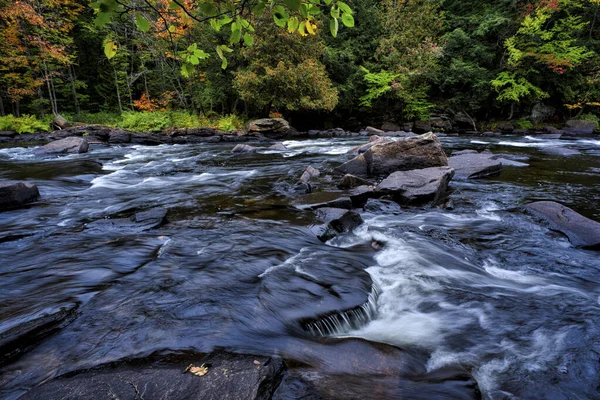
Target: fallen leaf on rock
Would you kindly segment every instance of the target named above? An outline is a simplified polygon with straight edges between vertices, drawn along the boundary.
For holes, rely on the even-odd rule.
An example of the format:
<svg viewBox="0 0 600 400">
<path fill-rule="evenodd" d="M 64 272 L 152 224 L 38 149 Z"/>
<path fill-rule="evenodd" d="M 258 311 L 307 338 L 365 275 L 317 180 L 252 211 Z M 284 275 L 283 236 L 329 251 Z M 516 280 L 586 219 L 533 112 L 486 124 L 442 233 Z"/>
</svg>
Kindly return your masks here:
<svg viewBox="0 0 600 400">
<path fill-rule="evenodd" d="M 208 372 L 208 367 L 206 367 L 204 363 L 199 367 L 195 366 L 191 364 L 185 369 L 184 373 L 190 372 L 195 375 L 198 376 L 203 376 L 207 374 Z"/>
</svg>

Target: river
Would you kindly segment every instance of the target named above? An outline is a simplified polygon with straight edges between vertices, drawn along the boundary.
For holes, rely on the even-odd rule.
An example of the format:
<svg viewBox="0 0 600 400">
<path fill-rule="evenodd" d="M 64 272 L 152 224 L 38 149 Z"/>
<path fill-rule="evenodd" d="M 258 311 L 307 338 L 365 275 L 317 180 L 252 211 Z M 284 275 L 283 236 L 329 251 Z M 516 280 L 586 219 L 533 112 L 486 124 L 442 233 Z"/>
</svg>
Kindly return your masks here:
<svg viewBox="0 0 600 400">
<path fill-rule="evenodd" d="M 441 137 L 445 150 L 475 149 L 529 156 L 527 168 L 506 167 L 500 176 L 476 181 L 452 182 L 454 210 L 418 209 L 362 214 L 365 223 L 354 232 L 323 243 L 316 239 L 314 212 L 298 210 L 297 206 L 337 196 L 336 177 L 330 180 L 322 176 L 349 158 L 346 151 L 366 141 L 363 137 L 285 141 L 288 152 L 269 151 L 265 144 L 257 154 L 232 156 L 230 144 L 90 147 L 90 153 L 51 159 L 37 159 L 32 148 L 0 148 L 0 178 L 33 182 L 40 187 L 41 200 L 29 207 L 0 214 L 0 334 L 41 315 L 62 309 L 76 310 L 76 318 L 23 355 L 0 369 L 0 397 L 14 399 L 31 387 L 54 376 L 126 358 L 168 350 L 210 351 L 216 347 L 260 354 L 277 354 L 314 365 L 328 362 L 314 353 L 324 343 L 297 325 L 297 319 L 311 316 L 325 296 L 308 277 L 329 271 L 336 280 L 349 285 L 366 270 L 380 292 L 374 300 L 371 320 L 336 335 L 381 342 L 426 354 L 424 367 L 430 372 L 453 364 L 469 369 L 485 398 L 578 399 L 600 398 L 600 253 L 572 247 L 566 238 L 545 228 L 517 207 L 533 201 L 554 199 L 600 222 L 600 140 L 547 140 L 530 137 L 504 136 L 500 138 Z M 146 231 L 135 224 L 114 226 L 105 222 L 155 207 L 168 209 L 168 224 Z M 293 190 L 294 183 L 308 164 L 323 171 L 318 191 L 327 194 L 300 195 Z M 545 152 L 552 146 L 579 150 L 582 154 L 566 157 Z M 370 246 L 373 239 L 384 245 L 377 251 Z"/>
</svg>

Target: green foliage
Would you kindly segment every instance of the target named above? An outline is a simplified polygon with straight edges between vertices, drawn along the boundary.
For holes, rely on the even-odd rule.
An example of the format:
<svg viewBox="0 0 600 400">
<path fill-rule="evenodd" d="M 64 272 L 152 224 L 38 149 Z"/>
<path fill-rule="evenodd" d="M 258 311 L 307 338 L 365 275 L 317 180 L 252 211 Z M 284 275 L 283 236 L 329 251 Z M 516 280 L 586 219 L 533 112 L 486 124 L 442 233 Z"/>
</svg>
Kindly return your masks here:
<svg viewBox="0 0 600 400">
<path fill-rule="evenodd" d="M 217 128 L 224 131 L 232 131 L 240 129 L 246 124 L 245 120 L 237 115 L 231 114 L 219 118 L 212 124 Z"/>
<path fill-rule="evenodd" d="M 519 119 L 514 122 L 515 127 L 516 127 L 519 129 L 530 129 L 534 128 L 534 124 L 530 121 L 526 119 Z"/>
<path fill-rule="evenodd" d="M 15 132 L 19 134 L 28 133 L 33 133 L 43 131 L 49 131 L 49 123 L 42 121 L 38 120 L 35 116 L 29 115 L 23 115 L 20 117 L 15 117 L 12 115 L 8 115 L 6 116 L 0 116 L 0 131 L 11 131 Z"/>
<path fill-rule="evenodd" d="M 517 76 L 516 73 L 504 71 L 499 74 L 491 83 L 492 87 L 498 92 L 498 101 L 505 103 L 513 102 L 517 103 L 526 98 L 533 100 L 538 100 L 549 97 L 548 93 L 545 92 L 531 83 L 523 77 Z"/>
</svg>

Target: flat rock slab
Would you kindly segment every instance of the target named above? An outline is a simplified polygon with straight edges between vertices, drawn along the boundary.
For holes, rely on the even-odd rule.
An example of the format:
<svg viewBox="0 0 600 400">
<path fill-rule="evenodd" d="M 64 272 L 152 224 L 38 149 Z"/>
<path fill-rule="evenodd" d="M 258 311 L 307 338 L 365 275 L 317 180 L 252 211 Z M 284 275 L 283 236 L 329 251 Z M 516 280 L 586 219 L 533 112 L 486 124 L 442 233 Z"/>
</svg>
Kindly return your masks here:
<svg viewBox="0 0 600 400">
<path fill-rule="evenodd" d="M 233 148 L 231 152 L 234 154 L 251 153 L 255 153 L 258 149 L 252 146 L 243 144 L 238 144 Z"/>
<path fill-rule="evenodd" d="M 0 211 L 17 207 L 30 202 L 34 201 L 39 198 L 40 194 L 37 186 L 33 184 L 21 182 L 0 182 Z"/>
<path fill-rule="evenodd" d="M 458 180 L 475 179 L 501 174 L 502 169 L 502 163 L 499 161 L 491 158 L 492 154 L 479 153 L 475 154 L 468 153 L 448 158 L 448 165 L 455 170 L 454 178 Z"/>
<path fill-rule="evenodd" d="M 342 233 L 346 233 L 350 232 L 359 226 L 363 223 L 361 216 L 356 212 L 352 211 L 348 211 L 340 217 L 329 222 L 324 228 L 323 232 L 318 235 L 318 239 L 324 242 L 332 239 L 338 235 Z"/>
<path fill-rule="evenodd" d="M 381 193 L 390 195 L 401 204 L 408 205 L 422 205 L 431 202 L 432 205 L 436 205 L 447 191 L 449 183 L 453 176 L 455 171 L 449 167 L 437 167 L 406 171 L 402 171 L 394 172 L 379 184 L 376 190 Z"/>
<path fill-rule="evenodd" d="M 600 249 L 600 223 L 582 216 L 573 210 L 558 203 L 550 201 L 543 201 L 527 204 L 524 208 L 534 215 L 540 217 L 549 223 L 551 229 L 558 231 L 566 235 L 574 246 L 593 249 Z"/>
<path fill-rule="evenodd" d="M 33 389 L 20 398 L 25 399 L 63 400 L 68 399 L 117 399 L 126 400 L 130 399 L 161 400 L 197 399 L 210 400 L 247 400 L 270 399 L 280 383 L 286 368 L 281 359 L 262 356 L 241 355 L 222 352 L 217 352 L 206 355 L 190 356 L 182 360 L 166 364 L 158 362 L 153 363 L 135 362 L 115 366 L 103 367 L 52 380 Z M 204 365 L 209 368 L 204 376 L 197 376 L 190 372 L 183 373 L 190 364 L 197 367 Z"/>
<path fill-rule="evenodd" d="M 79 137 L 68 137 L 63 139 L 57 140 L 47 144 L 36 150 L 37 154 L 73 154 L 86 153 L 88 150 L 88 143 L 86 139 Z"/>
</svg>

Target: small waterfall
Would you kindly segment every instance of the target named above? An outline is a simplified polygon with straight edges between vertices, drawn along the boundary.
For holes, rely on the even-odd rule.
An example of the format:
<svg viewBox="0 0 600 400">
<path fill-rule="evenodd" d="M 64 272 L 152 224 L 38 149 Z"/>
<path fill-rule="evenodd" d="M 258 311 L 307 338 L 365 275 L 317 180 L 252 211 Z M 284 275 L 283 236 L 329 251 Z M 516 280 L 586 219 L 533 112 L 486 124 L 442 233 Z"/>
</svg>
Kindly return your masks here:
<svg viewBox="0 0 600 400">
<path fill-rule="evenodd" d="M 372 288 L 367 301 L 362 305 L 356 308 L 332 314 L 317 320 L 307 323 L 304 328 L 313 335 L 319 337 L 342 335 L 352 330 L 357 329 L 365 325 L 373 319 L 377 312 L 377 301 L 381 291 L 377 283 L 373 282 Z"/>
</svg>

